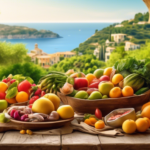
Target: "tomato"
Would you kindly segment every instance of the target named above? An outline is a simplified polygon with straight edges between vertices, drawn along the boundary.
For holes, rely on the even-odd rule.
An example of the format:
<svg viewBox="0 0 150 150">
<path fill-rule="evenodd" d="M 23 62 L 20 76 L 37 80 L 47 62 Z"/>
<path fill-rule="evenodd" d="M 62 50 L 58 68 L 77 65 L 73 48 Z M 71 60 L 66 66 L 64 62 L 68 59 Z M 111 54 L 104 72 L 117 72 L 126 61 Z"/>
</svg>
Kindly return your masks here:
<svg viewBox="0 0 150 150">
<path fill-rule="evenodd" d="M 32 85 L 31 84 L 29 81 L 25 80 L 21 82 L 20 84 L 19 82 L 18 89 L 19 92 L 23 91 L 29 93 L 29 89 L 30 90 Z"/>
<path fill-rule="evenodd" d="M 102 119 L 102 114 L 100 110 L 101 109 L 96 108 L 95 112 L 95 116 L 99 119 Z"/>
<path fill-rule="evenodd" d="M 4 100 L 6 95 L 6 93 L 0 92 L 0 100 Z"/>
<path fill-rule="evenodd" d="M 84 87 L 88 87 L 88 82 L 86 78 L 76 78 L 74 79 L 75 83 L 74 81 L 74 87 L 76 90 Z"/>
</svg>

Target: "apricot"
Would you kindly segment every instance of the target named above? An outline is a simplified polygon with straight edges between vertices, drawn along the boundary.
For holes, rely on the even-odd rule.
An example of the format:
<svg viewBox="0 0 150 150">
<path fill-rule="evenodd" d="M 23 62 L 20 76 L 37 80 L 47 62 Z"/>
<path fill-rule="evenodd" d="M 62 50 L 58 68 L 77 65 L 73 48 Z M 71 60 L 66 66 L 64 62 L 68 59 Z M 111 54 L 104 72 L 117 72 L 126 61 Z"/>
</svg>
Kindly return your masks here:
<svg viewBox="0 0 150 150">
<path fill-rule="evenodd" d="M 105 69 L 103 75 L 106 75 L 110 77 L 111 74 L 113 69 L 112 67 L 109 67 Z"/>
<path fill-rule="evenodd" d="M 92 83 L 93 79 L 97 78 L 96 77 L 95 75 L 90 73 L 91 74 L 87 74 L 86 77 L 87 81 L 88 80 L 89 85 Z"/>
<path fill-rule="evenodd" d="M 115 74 L 112 78 L 112 83 L 115 85 L 119 83 L 119 82 L 123 80 L 123 76 L 120 74 Z"/>
<path fill-rule="evenodd" d="M 146 117 L 150 119 L 150 105 L 146 106 L 143 110 L 141 114 L 143 116 L 141 117 Z"/>
<path fill-rule="evenodd" d="M 148 128 L 149 124 L 144 118 L 141 118 L 137 119 L 135 123 L 136 123 L 136 127 L 139 132 L 145 132 Z"/>
<path fill-rule="evenodd" d="M 145 119 L 148 123 L 148 129 L 150 126 L 150 120 L 146 117 L 142 118 Z"/>
<path fill-rule="evenodd" d="M 112 98 L 117 98 L 121 97 L 122 93 L 121 89 L 119 87 L 115 87 L 111 89 L 109 93 L 109 97 Z"/>
<path fill-rule="evenodd" d="M 122 128 L 125 133 L 130 134 L 134 133 L 136 130 L 136 124 L 133 120 L 129 119 L 125 121 L 124 121 L 122 125 Z"/>
<path fill-rule="evenodd" d="M 128 86 L 126 86 L 122 89 L 122 93 L 123 97 L 133 96 L 134 94 L 134 89 L 133 91 L 132 87 Z"/>
<path fill-rule="evenodd" d="M 104 121 L 100 120 L 95 123 L 95 128 L 98 129 L 102 129 L 106 126 L 105 125 Z"/>
</svg>

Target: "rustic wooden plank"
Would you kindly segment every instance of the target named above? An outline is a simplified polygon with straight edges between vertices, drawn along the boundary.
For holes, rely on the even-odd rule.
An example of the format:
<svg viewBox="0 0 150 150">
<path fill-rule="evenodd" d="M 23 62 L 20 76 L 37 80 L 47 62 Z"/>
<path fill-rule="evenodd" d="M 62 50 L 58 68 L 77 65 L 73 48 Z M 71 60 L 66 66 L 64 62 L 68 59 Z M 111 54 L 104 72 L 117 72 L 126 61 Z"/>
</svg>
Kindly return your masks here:
<svg viewBox="0 0 150 150">
<path fill-rule="evenodd" d="M 100 146 L 100 142 L 97 135 L 92 135 L 84 133 L 78 132 L 73 132 L 72 134 L 64 135 L 62 135 L 62 149 L 65 150 L 75 150 L 79 149 L 80 150 L 80 149 L 85 150 L 101 150 Z"/>
<path fill-rule="evenodd" d="M 149 150 L 150 146 L 150 134 L 146 133 L 142 134 L 138 134 L 130 135 L 126 135 L 122 137 L 111 138 L 109 137 L 99 136 L 99 141 L 100 139 L 102 149 L 105 150 L 114 150 L 118 149 L 125 150 Z"/>
<path fill-rule="evenodd" d="M 17 131 L 9 131 L 4 134 L 0 142 L 0 149 L 7 150 L 8 150 L 9 147 L 9 150 L 16 150 L 17 148 L 23 150 L 50 150 L 48 149 L 55 150 L 60 150 L 61 144 L 60 140 L 60 136 L 58 135 L 30 135 L 26 134 L 22 135 Z"/>
<path fill-rule="evenodd" d="M 3 134 L 4 133 L 0 133 L 0 141 L 1 141 Z"/>
</svg>

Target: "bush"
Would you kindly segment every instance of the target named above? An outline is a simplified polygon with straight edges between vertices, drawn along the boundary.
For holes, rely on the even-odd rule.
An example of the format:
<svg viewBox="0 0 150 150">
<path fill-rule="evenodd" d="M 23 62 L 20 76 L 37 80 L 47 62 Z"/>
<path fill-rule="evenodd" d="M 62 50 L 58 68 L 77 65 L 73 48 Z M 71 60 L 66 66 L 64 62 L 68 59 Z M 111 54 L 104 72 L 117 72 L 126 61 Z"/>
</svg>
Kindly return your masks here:
<svg viewBox="0 0 150 150">
<path fill-rule="evenodd" d="M 22 74 L 24 76 L 28 76 L 32 78 L 35 82 L 36 83 L 38 83 L 39 80 L 42 76 L 47 74 L 46 70 L 45 70 L 39 66 L 35 64 L 31 63 L 21 63 L 23 64 L 18 63 L 18 64 L 11 65 L 6 67 L 1 67 L 0 70 L 0 79 L 2 79 L 4 75 L 5 76 L 7 77 L 10 74 L 14 75 L 18 74 Z"/>
</svg>

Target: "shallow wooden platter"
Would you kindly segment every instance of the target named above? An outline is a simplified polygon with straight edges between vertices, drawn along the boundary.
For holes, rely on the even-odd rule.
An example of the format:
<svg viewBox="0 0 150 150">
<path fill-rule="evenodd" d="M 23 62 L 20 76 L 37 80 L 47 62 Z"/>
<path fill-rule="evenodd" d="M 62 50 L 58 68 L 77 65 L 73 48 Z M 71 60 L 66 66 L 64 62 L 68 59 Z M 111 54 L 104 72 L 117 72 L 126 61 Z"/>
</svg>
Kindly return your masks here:
<svg viewBox="0 0 150 150">
<path fill-rule="evenodd" d="M 79 99 L 72 97 L 66 96 L 60 93 L 57 93 L 57 94 L 60 98 L 63 103 L 66 104 L 71 105 L 76 113 L 90 113 L 94 114 L 96 108 L 99 108 L 102 112 L 103 115 L 106 115 L 115 109 L 122 108 L 135 108 L 137 112 L 139 110 L 141 106 L 150 100 L 150 90 L 145 93 L 137 96 L 137 95 L 132 96 L 128 97 L 112 98 L 105 99 L 93 100 L 89 100 Z"/>
<path fill-rule="evenodd" d="M 42 122 L 27 122 L 19 121 L 12 119 L 11 118 L 11 122 L 7 123 L 0 123 L 0 132 L 2 132 L 10 130 L 26 130 L 28 129 L 33 130 L 37 130 L 52 129 L 58 128 L 63 126 L 71 122 L 74 118 L 69 118 L 71 119 L 60 120 L 56 121 Z"/>
</svg>

